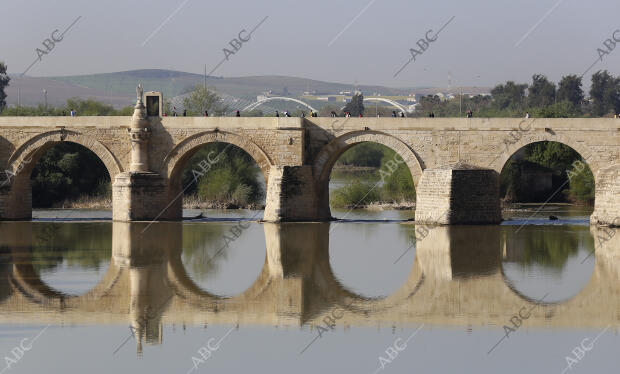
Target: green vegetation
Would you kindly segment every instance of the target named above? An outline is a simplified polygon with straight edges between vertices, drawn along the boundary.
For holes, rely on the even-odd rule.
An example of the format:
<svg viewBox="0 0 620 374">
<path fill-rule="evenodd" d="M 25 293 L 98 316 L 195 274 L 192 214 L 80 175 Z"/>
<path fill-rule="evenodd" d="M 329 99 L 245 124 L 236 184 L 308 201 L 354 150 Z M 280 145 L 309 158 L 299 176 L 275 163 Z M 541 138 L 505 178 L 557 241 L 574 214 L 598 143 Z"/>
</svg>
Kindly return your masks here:
<svg viewBox="0 0 620 374">
<path fill-rule="evenodd" d="M 6 105 L 6 98 L 7 96 L 5 92 L 5 88 L 9 85 L 10 79 L 10 78 L 7 73 L 7 67 L 5 63 L 1 62 L 0 63 L 0 112 L 2 112 Z"/>
<path fill-rule="evenodd" d="M 592 76 L 592 84 L 590 92 L 592 103 L 591 112 L 593 116 L 604 116 L 610 113 L 620 114 L 620 77 L 614 77 L 606 71 L 599 71 Z"/>
<path fill-rule="evenodd" d="M 110 261 L 112 250 L 112 223 L 58 223 L 46 222 L 33 225 L 33 265 L 36 270 L 53 269 L 66 261 L 67 265 L 95 269 L 99 269 L 102 263 Z"/>
<path fill-rule="evenodd" d="M 258 166 L 251 156 L 241 149 L 233 145 L 222 143 L 210 143 L 199 149 L 189 162 L 182 176 L 182 184 L 187 195 L 196 194 L 200 200 L 216 205 L 224 206 L 230 204 L 241 206 L 260 203 L 264 197 L 264 193 L 258 178 L 262 178 L 262 174 Z M 200 165 L 205 165 L 206 161 L 210 166 L 203 169 Z"/>
<path fill-rule="evenodd" d="M 478 95 L 473 97 L 463 95 L 452 100 L 443 100 L 434 95 L 421 97 L 415 116 L 427 116 L 429 112 L 434 112 L 437 117 L 456 117 L 464 115 L 467 110 L 472 110 L 477 117 L 523 117 L 527 111 L 532 117 L 553 118 L 566 118 L 584 116 L 602 117 L 620 113 L 620 77 L 614 77 L 605 70 L 593 74 L 589 100 L 585 100 L 582 85 L 582 79 L 574 75 L 563 76 L 556 90 L 556 85 L 548 80 L 546 76 L 539 74 L 533 75 L 531 84 L 521 84 L 511 81 L 495 86 L 491 91 L 491 96 Z"/>
<path fill-rule="evenodd" d="M 581 228 L 574 226 L 564 226 L 560 229 L 554 229 L 534 227 L 527 228 L 527 235 L 521 234 L 517 234 L 519 230 L 515 230 L 515 226 L 502 226 L 503 237 L 502 249 L 506 243 L 508 250 L 508 257 L 513 259 L 512 261 L 517 263 L 524 267 L 536 264 L 555 269 L 562 269 L 566 264 L 569 258 L 575 256 L 578 252 L 581 245 L 587 250 L 594 250 L 594 238 Z M 566 234 L 568 230 L 570 234 Z"/>
<path fill-rule="evenodd" d="M 384 183 L 381 189 L 381 200 L 388 202 L 415 202 L 416 198 L 416 193 L 411 172 L 404 162 L 398 164 L 397 168 L 384 179 Z M 383 157 L 381 170 L 389 170 L 388 165 L 385 163 L 390 160 L 400 159 L 395 152 L 390 149 L 387 155 Z M 391 152 L 393 156 L 389 155 Z"/>
<path fill-rule="evenodd" d="M 333 191 L 330 197 L 330 204 L 334 207 L 355 207 L 380 201 L 380 193 L 379 188 L 374 184 L 356 180 L 349 185 Z"/>
<path fill-rule="evenodd" d="M 27 107 L 23 106 L 6 108 L 0 115 L 5 116 L 69 116 L 72 109 L 76 111 L 78 116 L 129 116 L 133 114 L 134 107 L 130 106 L 118 110 L 111 106 L 91 99 L 82 100 L 77 98 L 68 99 L 64 106 L 56 107 L 39 105 L 36 107 Z"/>
<path fill-rule="evenodd" d="M 380 144 L 367 142 L 353 146 L 343 153 L 338 160 L 338 165 L 340 166 L 347 165 L 359 167 L 369 167 L 378 168 L 381 166 L 381 162 L 388 148 Z"/>
<path fill-rule="evenodd" d="M 378 177 L 379 183 L 362 182 L 357 180 L 346 186 L 332 192 L 329 203 L 334 207 L 347 207 L 367 205 L 373 203 L 389 203 L 414 202 L 416 196 L 412 177 L 408 167 L 396 153 L 389 148 L 377 143 L 362 143 L 352 147 L 341 156 L 337 165 L 342 166 L 370 167 L 375 168 L 375 173 Z"/>
<path fill-rule="evenodd" d="M 544 141 L 530 144 L 523 149 L 524 156 L 517 156 L 523 153 L 517 152 L 506 164 L 502 170 L 500 177 L 500 192 L 507 202 L 543 202 L 549 198 L 554 202 L 574 202 L 582 204 L 592 204 L 594 200 L 594 177 L 586 162 L 575 150 L 561 143 Z M 523 173 L 542 172 L 551 174 L 551 185 L 545 190 L 534 194 L 528 180 L 523 178 Z M 575 166 L 579 160 L 585 165 L 583 170 Z M 561 192 L 553 195 L 555 191 Z"/>
<path fill-rule="evenodd" d="M 343 112 L 349 112 L 352 117 L 358 117 L 364 114 L 364 110 L 365 110 L 363 102 L 363 95 L 360 93 L 356 93 L 352 98 L 350 102 L 346 104 L 342 111 Z"/>
<path fill-rule="evenodd" d="M 198 85 L 191 91 L 189 96 L 184 99 L 183 103 L 188 116 L 203 116 L 205 111 L 207 111 L 211 114 L 224 113 L 229 109 L 219 103 L 222 102 L 215 92 L 208 89 L 203 86 Z M 169 105 L 167 105 L 168 111 L 171 112 L 172 110 Z"/>
<path fill-rule="evenodd" d="M 111 193 L 110 184 L 110 177 L 104 164 L 95 154 L 84 147 L 75 143 L 63 142 L 49 149 L 39 160 L 35 165 L 31 176 L 33 207 L 50 207 L 67 199 L 75 199 L 85 194 L 93 196 L 109 197 Z"/>
</svg>

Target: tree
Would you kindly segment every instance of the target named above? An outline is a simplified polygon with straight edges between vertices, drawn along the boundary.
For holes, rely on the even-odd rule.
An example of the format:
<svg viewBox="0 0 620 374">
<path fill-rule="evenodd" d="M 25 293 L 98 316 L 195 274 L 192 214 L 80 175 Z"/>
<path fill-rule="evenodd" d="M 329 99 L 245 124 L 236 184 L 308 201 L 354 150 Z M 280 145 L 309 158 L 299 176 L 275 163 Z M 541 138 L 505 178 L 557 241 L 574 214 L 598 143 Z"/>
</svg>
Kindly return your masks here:
<svg viewBox="0 0 620 374">
<path fill-rule="evenodd" d="M 67 100 L 66 109 L 66 113 L 70 113 L 74 108 L 79 116 L 103 116 L 116 115 L 117 111 L 112 106 L 90 99 L 85 100 L 77 98 L 72 98 Z"/>
<path fill-rule="evenodd" d="M 33 207 L 49 207 L 66 199 L 76 198 L 84 194 L 94 194 L 106 189 L 105 186 L 110 184 L 110 176 L 103 162 L 91 151 L 80 145 L 69 142 L 60 142 L 45 153 L 35 164 L 31 177 Z"/>
<path fill-rule="evenodd" d="M 6 101 L 5 100 L 7 96 L 5 92 L 5 87 L 9 86 L 10 78 L 6 72 L 7 70 L 7 66 L 2 62 L 0 62 L 0 112 L 3 112 L 2 111 L 6 105 Z"/>
<path fill-rule="evenodd" d="M 582 78 L 575 75 L 563 76 L 560 82 L 557 92 L 557 97 L 558 101 L 566 100 L 570 102 L 574 105 L 576 109 L 581 110 L 581 105 L 584 99 L 584 93 L 582 89 Z"/>
<path fill-rule="evenodd" d="M 346 104 L 343 110 L 345 112 L 350 112 L 351 116 L 358 117 L 356 116 L 363 115 L 364 111 L 363 98 L 363 95 L 360 93 L 356 93 L 352 98 L 350 102 Z"/>
<path fill-rule="evenodd" d="M 549 81 L 546 76 L 539 74 L 535 74 L 532 78 L 532 83 L 529 87 L 528 92 L 528 103 L 530 106 L 543 108 L 548 105 L 554 104 L 555 100 L 556 92 L 556 88 L 555 84 Z"/>
<path fill-rule="evenodd" d="M 607 72 L 607 70 L 599 71 L 592 75 L 592 83 L 590 93 L 592 101 L 592 114 L 596 116 L 603 116 L 608 114 L 612 111 L 616 113 L 620 112 L 620 78 L 615 78 Z"/>
<path fill-rule="evenodd" d="M 571 170 L 573 161 L 581 160 L 581 156 L 574 150 L 570 147 L 561 143 L 557 142 L 541 141 L 543 142 L 530 143 L 526 148 L 527 160 L 551 169 L 557 173 L 565 176 L 567 170 Z"/>
<path fill-rule="evenodd" d="M 203 86 L 198 85 L 193 90 L 188 97 L 183 100 L 183 103 L 188 115 L 199 116 L 203 115 L 205 110 L 214 114 L 224 112 L 228 109 L 221 104 L 221 100 L 216 93 Z"/>
<path fill-rule="evenodd" d="M 578 107 L 575 107 L 572 102 L 567 100 L 563 100 L 551 105 L 546 106 L 542 108 L 536 109 L 532 113 L 535 117 L 544 118 L 569 118 L 578 117 L 580 113 Z"/>
<path fill-rule="evenodd" d="M 525 95 L 525 91 L 528 86 L 525 84 L 517 84 L 513 81 L 509 81 L 504 85 L 500 84 L 493 88 L 491 92 L 494 104 L 499 110 L 508 109 L 521 109 L 524 107 Z"/>
</svg>

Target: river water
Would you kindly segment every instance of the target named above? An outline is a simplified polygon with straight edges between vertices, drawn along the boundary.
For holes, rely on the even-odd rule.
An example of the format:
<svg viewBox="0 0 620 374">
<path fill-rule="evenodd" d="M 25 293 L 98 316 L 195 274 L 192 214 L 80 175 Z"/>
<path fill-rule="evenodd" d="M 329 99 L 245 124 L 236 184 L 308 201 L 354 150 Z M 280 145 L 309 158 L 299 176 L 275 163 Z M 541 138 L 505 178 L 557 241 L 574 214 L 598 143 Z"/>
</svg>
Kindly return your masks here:
<svg viewBox="0 0 620 374">
<path fill-rule="evenodd" d="M 34 222 L 0 222 L 0 347 L 5 373 L 94 373 L 129 372 L 162 373 L 234 372 L 307 373 L 326 372 L 395 373 L 532 373 L 567 372 L 600 373 L 618 370 L 620 302 L 619 231 L 590 227 L 587 218 L 591 211 L 582 208 L 535 206 L 506 214 L 503 225 L 445 227 L 412 225 L 412 211 L 334 211 L 342 221 L 328 223 L 272 224 L 257 222 L 263 212 L 207 210 L 207 219 L 170 223 L 119 223 L 110 221 L 110 211 L 35 211 Z M 192 217 L 198 212 L 187 210 L 183 215 Z"/>
</svg>

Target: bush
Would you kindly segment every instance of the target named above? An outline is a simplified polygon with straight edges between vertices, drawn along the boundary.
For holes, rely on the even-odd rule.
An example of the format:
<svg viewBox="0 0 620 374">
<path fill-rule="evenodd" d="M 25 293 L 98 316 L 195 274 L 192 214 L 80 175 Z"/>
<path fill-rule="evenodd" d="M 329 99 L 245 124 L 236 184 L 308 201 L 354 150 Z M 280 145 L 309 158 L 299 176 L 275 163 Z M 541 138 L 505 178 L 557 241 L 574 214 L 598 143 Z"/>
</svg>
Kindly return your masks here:
<svg viewBox="0 0 620 374">
<path fill-rule="evenodd" d="M 574 175 L 570 178 L 570 187 L 568 193 L 570 200 L 581 203 L 586 204 L 593 204 L 594 200 L 595 190 L 595 184 L 593 175 L 590 169 L 587 168 L 581 172 Z"/>
<path fill-rule="evenodd" d="M 398 168 L 390 175 L 385 180 L 381 190 L 381 200 L 386 202 L 391 201 L 391 202 L 414 201 L 416 200 L 416 191 L 410 171 L 406 164 L 399 164 Z"/>
<path fill-rule="evenodd" d="M 384 157 L 385 152 L 388 148 L 380 144 L 367 142 L 356 145 L 344 152 L 338 160 L 339 164 L 351 165 L 361 167 L 380 167 L 382 158 Z"/>
<path fill-rule="evenodd" d="M 66 199 L 73 199 L 83 195 L 97 195 L 105 191 L 110 186 L 110 177 L 104 164 L 93 152 L 80 145 L 69 142 L 63 142 L 49 149 L 39 160 L 35 165 L 31 176 L 33 207 L 49 207 Z"/>
<path fill-rule="evenodd" d="M 241 206 L 260 202 L 263 198 L 264 194 L 258 179 L 263 177 L 259 167 L 250 155 L 236 146 L 222 143 L 212 143 L 204 146 L 192 157 L 184 171 L 182 182 L 186 195 L 190 195 L 196 193 L 201 200 L 222 204 L 230 203 Z M 201 168 L 200 162 L 209 161 L 209 168 L 205 171 Z M 204 174 L 195 181 L 193 170 Z"/>
<path fill-rule="evenodd" d="M 341 188 L 332 192 L 330 202 L 332 206 L 337 208 L 361 205 L 366 205 L 371 203 L 380 201 L 380 194 L 378 189 L 375 184 L 360 182 L 361 181 L 356 181 L 349 185 Z"/>
</svg>

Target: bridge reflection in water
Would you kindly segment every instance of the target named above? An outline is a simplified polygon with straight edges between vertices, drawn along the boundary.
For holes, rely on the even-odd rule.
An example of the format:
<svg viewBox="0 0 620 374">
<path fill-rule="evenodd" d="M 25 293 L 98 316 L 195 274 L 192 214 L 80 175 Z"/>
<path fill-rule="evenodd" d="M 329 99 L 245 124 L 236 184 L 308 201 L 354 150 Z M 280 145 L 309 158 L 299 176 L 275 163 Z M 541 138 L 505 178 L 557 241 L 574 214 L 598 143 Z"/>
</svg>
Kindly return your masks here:
<svg viewBox="0 0 620 374">
<path fill-rule="evenodd" d="M 203 290 L 188 275 L 182 261 L 183 225 L 179 223 L 155 223 L 144 233 L 145 223 L 112 222 L 112 257 L 106 273 L 96 286 L 81 296 L 70 296 L 54 289 L 41 280 L 33 259 L 33 227 L 37 222 L 0 223 L 0 247 L 3 251 L 0 272 L 0 323 L 105 324 L 129 324 L 135 329 L 139 352 L 143 341 L 152 344 L 162 343 L 162 324 L 202 325 L 207 324 L 292 326 L 316 326 L 322 324 L 325 316 L 336 310 L 345 311 L 337 326 L 354 326 L 405 327 L 416 324 L 470 326 L 502 326 L 522 308 L 534 306 L 526 328 L 544 326 L 566 328 L 603 328 L 608 325 L 617 326 L 620 319 L 620 236 L 618 230 L 590 227 L 587 243 L 597 251 L 582 266 L 592 270 L 590 281 L 576 295 L 559 302 L 536 301 L 543 295 L 523 295 L 507 277 L 502 264 L 544 242 L 533 239 L 531 243 L 520 242 L 513 237 L 516 227 L 502 226 L 445 226 L 432 228 L 426 237 L 417 243 L 416 255 L 406 281 L 397 291 L 384 298 L 367 298 L 347 290 L 334 274 L 330 265 L 329 245 L 330 223 L 278 224 L 264 223 L 266 253 L 263 268 L 252 286 L 236 297 L 222 297 Z M 560 235 L 569 228 L 547 226 L 546 231 L 556 229 Z"/>
</svg>

